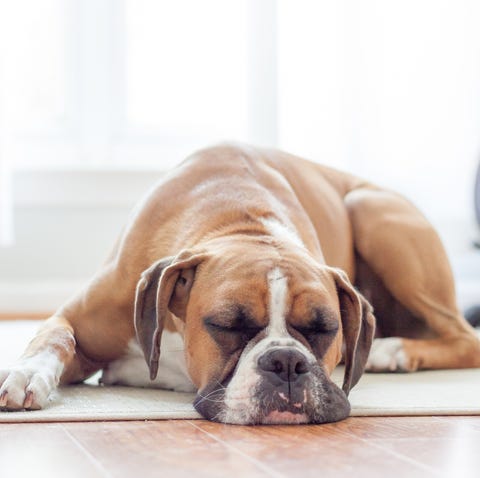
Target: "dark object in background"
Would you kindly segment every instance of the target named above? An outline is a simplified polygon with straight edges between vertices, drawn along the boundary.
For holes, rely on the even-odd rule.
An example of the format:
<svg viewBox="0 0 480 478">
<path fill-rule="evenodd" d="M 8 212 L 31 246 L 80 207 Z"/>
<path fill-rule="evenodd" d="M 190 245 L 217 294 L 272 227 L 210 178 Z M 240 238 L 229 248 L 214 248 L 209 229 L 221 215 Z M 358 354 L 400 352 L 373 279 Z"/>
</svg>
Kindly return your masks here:
<svg viewBox="0 0 480 478">
<path fill-rule="evenodd" d="M 475 207 L 475 211 L 478 225 L 480 226 L 480 161 L 477 169 L 474 194 Z"/>
<path fill-rule="evenodd" d="M 474 200 L 475 212 L 478 226 L 480 227 L 480 161 L 479 163 L 476 175 L 474 195 Z M 476 305 L 471 307 L 466 310 L 464 315 L 467 320 L 473 327 L 480 328 L 480 305 Z M 480 248 L 480 238 L 473 241 L 475 247 Z"/>
<path fill-rule="evenodd" d="M 479 163 L 476 175 L 474 194 L 474 200 L 475 212 L 478 226 L 480 227 L 480 161 Z M 480 238 L 477 238 L 474 242 L 475 247 L 480 248 Z"/>
<path fill-rule="evenodd" d="M 480 328 L 480 305 L 476 305 L 469 308 L 465 311 L 465 317 L 470 324 L 474 327 Z"/>
</svg>

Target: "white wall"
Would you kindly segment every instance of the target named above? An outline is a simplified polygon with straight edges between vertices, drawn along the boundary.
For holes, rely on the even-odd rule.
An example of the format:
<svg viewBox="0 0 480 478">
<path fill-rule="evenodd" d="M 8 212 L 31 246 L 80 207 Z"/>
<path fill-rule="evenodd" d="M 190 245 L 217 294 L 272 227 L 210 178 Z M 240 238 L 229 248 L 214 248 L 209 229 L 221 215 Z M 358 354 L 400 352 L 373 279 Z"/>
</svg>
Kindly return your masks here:
<svg viewBox="0 0 480 478">
<path fill-rule="evenodd" d="M 480 297 L 480 254 L 470 249 L 471 239 L 477 234 L 472 205 L 474 170 L 480 156 L 480 2 L 476 0 L 254 0 L 235 2 L 235 9 L 221 0 L 172 2 L 130 1 L 47 1 L 40 6 L 33 0 L 0 3 L 0 34 L 7 38 L 9 48 L 0 48 L 6 84 L 0 88 L 1 114 L 8 114 L 8 126 L 17 128 L 8 161 L 17 168 L 14 184 L 15 245 L 0 250 L 0 310 L 52 309 L 97 269 L 134 203 L 159 173 L 154 168 L 167 168 L 199 146 L 224 139 L 242 140 L 279 147 L 305 157 L 348 170 L 398 190 L 410 197 L 441 231 L 462 285 L 468 283 L 471 298 Z M 194 8 L 195 16 L 183 22 L 184 8 Z M 8 218 L 0 203 L 0 221 Z M 0 131 L 5 144 L 5 122 Z"/>
<path fill-rule="evenodd" d="M 38 172 L 17 173 L 14 180 L 15 244 L 4 248 L 0 248 L 0 312 L 51 312 L 87 281 L 96 271 L 107 255 L 135 203 L 161 175 L 158 171 L 116 171 L 72 171 Z"/>
<path fill-rule="evenodd" d="M 435 220 L 472 220 L 471 202 L 475 168 L 480 158 L 480 30 L 478 26 L 480 3 L 476 0 L 346 0 L 335 2 L 311 0 L 280 0 L 279 5 L 279 144 L 282 148 L 335 165 L 345 167 L 354 172 L 401 191 L 413 198 L 425 213 Z"/>
<path fill-rule="evenodd" d="M 0 312 L 44 312 L 52 311 L 77 290 L 94 274 L 108 253 L 135 203 L 162 174 L 157 171 L 100 171 L 94 172 L 85 171 L 29 172 L 17 173 L 15 177 L 15 220 L 16 242 L 14 246 L 0 249 Z M 465 306 L 480 301 L 480 253 L 472 251 L 470 240 L 479 232 L 472 221 L 466 221 L 460 217 L 437 222 L 453 262 L 457 277 L 461 304 Z"/>
</svg>

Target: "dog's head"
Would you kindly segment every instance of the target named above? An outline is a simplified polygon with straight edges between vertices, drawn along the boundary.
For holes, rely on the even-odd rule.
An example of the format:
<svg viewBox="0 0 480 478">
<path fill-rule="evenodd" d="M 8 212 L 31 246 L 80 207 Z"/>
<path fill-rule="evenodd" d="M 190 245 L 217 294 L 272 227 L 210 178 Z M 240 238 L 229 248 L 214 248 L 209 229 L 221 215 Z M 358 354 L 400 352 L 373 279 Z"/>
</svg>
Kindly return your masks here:
<svg viewBox="0 0 480 478">
<path fill-rule="evenodd" d="M 217 421 L 242 424 L 281 423 L 320 423 L 336 421 L 347 417 L 350 411 L 347 395 L 363 373 L 374 332 L 374 318 L 369 304 L 352 286 L 343 271 L 317 263 L 306 251 L 284 249 L 266 239 L 248 238 L 241 241 L 219 241 L 214 247 L 200 251 L 184 251 L 178 255 L 160 260 L 143 273 L 137 287 L 135 307 L 135 323 L 138 339 L 150 369 L 152 379 L 156 376 L 160 351 L 159 346 L 165 317 L 169 310 L 184 323 L 187 367 L 191 378 L 199 390 L 194 405 L 204 417 Z M 330 380 L 330 374 L 341 359 L 343 342 L 345 346 L 345 374 L 342 390 Z"/>
</svg>

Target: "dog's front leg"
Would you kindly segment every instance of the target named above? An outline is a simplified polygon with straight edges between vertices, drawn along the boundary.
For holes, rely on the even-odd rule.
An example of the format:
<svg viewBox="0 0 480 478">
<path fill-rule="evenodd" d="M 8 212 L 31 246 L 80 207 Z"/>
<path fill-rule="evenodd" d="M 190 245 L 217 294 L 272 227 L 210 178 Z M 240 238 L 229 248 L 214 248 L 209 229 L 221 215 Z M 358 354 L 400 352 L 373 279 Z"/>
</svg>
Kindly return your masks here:
<svg viewBox="0 0 480 478">
<path fill-rule="evenodd" d="M 54 315 L 44 323 L 19 360 L 10 369 L 0 369 L 0 408 L 8 410 L 39 409 L 45 405 L 50 394 L 57 386 L 64 371 L 72 362 L 75 354 L 75 340 L 72 325 L 65 319 Z"/>
</svg>

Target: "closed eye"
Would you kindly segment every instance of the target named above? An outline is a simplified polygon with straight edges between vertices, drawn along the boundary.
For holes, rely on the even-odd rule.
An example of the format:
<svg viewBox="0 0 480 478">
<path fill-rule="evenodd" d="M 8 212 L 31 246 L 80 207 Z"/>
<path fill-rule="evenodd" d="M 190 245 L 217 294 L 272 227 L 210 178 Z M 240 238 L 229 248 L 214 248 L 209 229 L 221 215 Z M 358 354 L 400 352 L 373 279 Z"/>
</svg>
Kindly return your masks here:
<svg viewBox="0 0 480 478">
<path fill-rule="evenodd" d="M 239 345 L 244 345 L 258 334 L 264 328 L 257 323 L 249 312 L 247 308 L 241 305 L 235 305 L 219 313 L 213 313 L 204 318 L 204 323 L 211 336 L 218 342 L 224 342 L 235 343 Z"/>
<path fill-rule="evenodd" d="M 262 330 L 262 327 L 251 326 L 249 327 L 244 327 L 236 325 L 221 324 L 214 322 L 208 320 L 205 320 L 205 324 L 210 330 L 220 332 L 235 334 L 245 334 L 254 336 Z"/>
<path fill-rule="evenodd" d="M 291 327 L 307 338 L 312 336 L 325 335 L 331 335 L 335 334 L 338 330 L 338 324 L 337 326 L 328 328 L 324 327 L 319 327 L 313 326 L 315 327 L 307 326 L 303 327 L 299 326 L 293 326 Z"/>
<path fill-rule="evenodd" d="M 338 322 L 333 315 L 322 309 L 314 309 L 313 318 L 307 325 L 292 325 L 293 328 L 307 338 L 322 335 L 332 335 L 336 334 L 339 328 Z"/>
<path fill-rule="evenodd" d="M 223 352 L 225 354 L 230 356 L 234 353 L 243 349 L 255 336 L 261 332 L 262 327 L 250 324 L 245 324 L 241 325 L 237 323 L 229 324 L 224 322 L 220 323 L 217 317 L 209 317 L 204 320 L 205 328 Z"/>
</svg>

